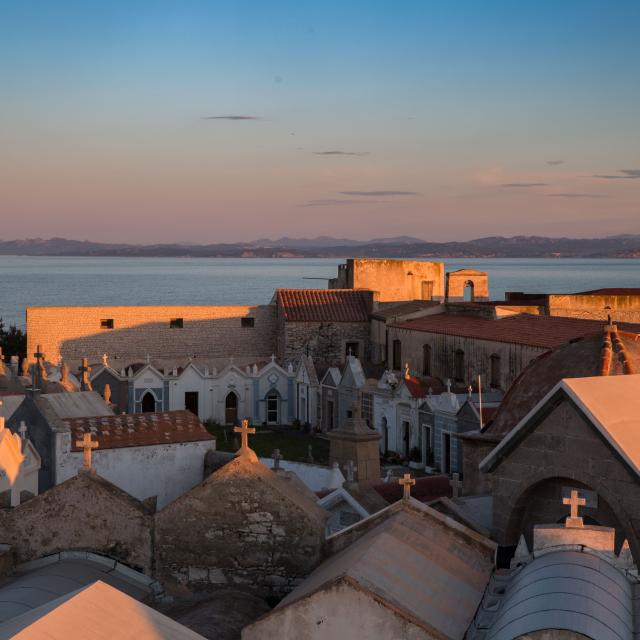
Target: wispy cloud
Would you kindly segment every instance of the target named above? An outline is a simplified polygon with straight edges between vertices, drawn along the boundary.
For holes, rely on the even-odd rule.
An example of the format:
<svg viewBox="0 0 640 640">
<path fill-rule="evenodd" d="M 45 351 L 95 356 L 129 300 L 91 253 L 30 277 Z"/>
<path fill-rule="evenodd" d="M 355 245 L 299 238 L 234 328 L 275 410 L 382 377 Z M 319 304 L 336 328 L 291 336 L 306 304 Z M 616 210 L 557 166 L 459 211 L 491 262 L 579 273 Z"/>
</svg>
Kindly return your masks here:
<svg viewBox="0 0 640 640">
<path fill-rule="evenodd" d="M 388 201 L 382 200 L 365 200 L 343 199 L 316 199 L 299 206 L 306 207 L 338 206 L 361 205 L 365 205 L 383 203 Z"/>
<path fill-rule="evenodd" d="M 410 196 L 419 195 L 418 192 L 412 191 L 383 190 L 382 190 L 375 191 L 344 191 L 338 192 L 342 195 L 355 196 L 378 197 L 399 196 Z"/>
<path fill-rule="evenodd" d="M 612 180 L 619 179 L 640 179 L 640 169 L 620 169 L 618 175 L 609 175 L 595 174 L 589 177 L 604 179 L 608 179 Z"/>
<path fill-rule="evenodd" d="M 549 160 L 545 162 L 548 165 L 554 166 L 564 164 L 564 160 Z"/>
<path fill-rule="evenodd" d="M 548 197 L 566 198 L 570 199 L 575 198 L 594 198 L 592 199 L 606 198 L 611 197 L 605 194 L 576 193 L 568 192 L 566 193 L 558 193 L 544 194 Z"/>
<path fill-rule="evenodd" d="M 311 152 L 315 155 L 328 156 L 364 156 L 369 155 L 369 152 L 353 152 L 338 150 L 330 150 L 326 151 L 317 151 Z"/>
<path fill-rule="evenodd" d="M 505 183 L 498 186 L 505 188 L 521 188 L 540 187 L 549 186 L 548 183 L 538 182 L 513 182 L 509 183 Z"/>
<path fill-rule="evenodd" d="M 228 120 L 235 121 L 256 120 L 260 120 L 261 118 L 257 116 L 243 115 L 218 115 L 214 116 L 204 116 L 200 119 L 207 120 Z"/>
</svg>

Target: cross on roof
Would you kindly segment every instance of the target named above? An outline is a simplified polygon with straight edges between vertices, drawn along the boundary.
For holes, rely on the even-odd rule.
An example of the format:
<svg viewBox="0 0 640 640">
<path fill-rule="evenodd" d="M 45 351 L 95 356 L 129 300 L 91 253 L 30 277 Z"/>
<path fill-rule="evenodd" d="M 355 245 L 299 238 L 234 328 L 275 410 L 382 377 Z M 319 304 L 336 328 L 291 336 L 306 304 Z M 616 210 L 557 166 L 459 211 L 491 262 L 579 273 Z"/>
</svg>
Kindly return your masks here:
<svg viewBox="0 0 640 640">
<path fill-rule="evenodd" d="M 406 473 L 402 478 L 397 481 L 403 488 L 403 500 L 409 500 L 411 493 L 411 486 L 415 485 L 416 483 L 415 479 L 412 478 L 410 474 Z"/>
<path fill-rule="evenodd" d="M 108 357 L 108 355 L 105 351 L 102 356 L 102 362 L 105 367 L 109 366 Z"/>
<path fill-rule="evenodd" d="M 578 507 L 582 506 L 586 506 L 586 499 L 578 497 L 578 490 L 571 490 L 570 498 L 563 498 L 563 505 L 570 505 L 570 516 L 565 519 L 565 526 L 569 528 L 574 527 L 583 527 L 583 518 L 578 516 Z"/>
<path fill-rule="evenodd" d="M 27 427 L 24 421 L 21 421 L 19 427 L 18 431 L 19 431 L 21 439 L 24 441 L 26 439 Z"/>
<path fill-rule="evenodd" d="M 87 471 L 92 468 L 92 449 L 99 448 L 99 443 L 92 441 L 92 432 L 85 432 L 82 439 L 75 442 L 76 447 L 82 447 L 84 456 L 83 461 L 83 470 Z"/>
<path fill-rule="evenodd" d="M 38 361 L 43 358 L 44 358 L 44 354 L 42 353 L 41 346 L 39 345 L 37 345 L 36 351 L 33 355 L 34 358 Z"/>
<path fill-rule="evenodd" d="M 280 461 L 282 458 L 282 456 L 279 449 L 277 448 L 273 450 L 271 457 L 274 461 L 273 470 L 275 471 L 279 470 L 280 466 Z"/>
<path fill-rule="evenodd" d="M 241 446 L 239 452 L 241 454 L 246 451 L 250 450 L 248 443 L 248 435 L 257 433 L 255 427 L 249 427 L 249 421 L 245 419 L 244 421 L 243 419 L 240 427 L 234 427 L 234 433 L 241 433 Z"/>
<path fill-rule="evenodd" d="M 459 473 L 453 473 L 452 478 L 449 484 L 452 488 L 452 498 L 458 498 L 462 487 L 462 483 L 459 478 Z"/>
</svg>

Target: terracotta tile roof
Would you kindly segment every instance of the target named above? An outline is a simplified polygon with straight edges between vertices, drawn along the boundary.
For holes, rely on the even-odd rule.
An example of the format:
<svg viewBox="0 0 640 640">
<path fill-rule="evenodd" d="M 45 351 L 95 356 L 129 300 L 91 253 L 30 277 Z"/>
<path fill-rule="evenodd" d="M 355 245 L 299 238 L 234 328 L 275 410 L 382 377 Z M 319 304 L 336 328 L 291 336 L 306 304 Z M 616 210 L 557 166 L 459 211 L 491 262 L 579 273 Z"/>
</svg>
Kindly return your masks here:
<svg viewBox="0 0 640 640">
<path fill-rule="evenodd" d="M 578 319 L 552 316 L 544 316 L 521 314 L 495 319 L 449 314 L 439 314 L 392 325 L 397 328 L 480 339 L 491 341 L 525 345 L 550 349 L 557 347 L 566 342 L 587 335 L 601 333 L 604 321 Z"/>
<path fill-rule="evenodd" d="M 629 296 L 636 296 L 640 295 L 640 288 L 617 288 L 613 287 L 611 288 L 604 288 L 593 290 L 581 292 L 573 295 L 606 295 Z"/>
<path fill-rule="evenodd" d="M 84 433 L 93 432 L 93 440 L 99 442 L 99 449 L 107 449 L 214 440 L 213 436 L 209 434 L 196 415 L 186 410 L 174 411 L 86 417 L 63 420 L 71 429 L 72 451 L 79 451 L 83 449 L 75 445 L 76 441 L 82 439 Z"/>
<path fill-rule="evenodd" d="M 427 396 L 428 389 L 418 377 L 412 376 L 406 377 L 406 375 L 403 379 L 403 381 L 408 390 L 414 398 L 423 398 Z"/>
<path fill-rule="evenodd" d="M 276 291 L 278 304 L 282 310 L 285 321 L 292 322 L 368 322 L 371 310 L 372 295 L 370 291 L 343 289 L 280 289 Z"/>
</svg>

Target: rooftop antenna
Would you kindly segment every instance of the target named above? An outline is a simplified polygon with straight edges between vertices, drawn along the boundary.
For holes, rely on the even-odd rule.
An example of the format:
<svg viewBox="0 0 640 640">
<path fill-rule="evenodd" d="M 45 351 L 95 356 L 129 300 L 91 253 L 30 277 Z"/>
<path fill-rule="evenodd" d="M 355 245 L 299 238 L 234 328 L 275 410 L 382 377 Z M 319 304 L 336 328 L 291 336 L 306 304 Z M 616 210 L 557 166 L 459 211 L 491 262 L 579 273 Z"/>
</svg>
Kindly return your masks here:
<svg viewBox="0 0 640 640">
<path fill-rule="evenodd" d="M 478 378 L 478 383 L 479 405 L 479 413 L 480 427 L 480 431 L 482 431 L 484 426 L 483 421 L 482 397 L 481 375 L 479 373 Z"/>
</svg>

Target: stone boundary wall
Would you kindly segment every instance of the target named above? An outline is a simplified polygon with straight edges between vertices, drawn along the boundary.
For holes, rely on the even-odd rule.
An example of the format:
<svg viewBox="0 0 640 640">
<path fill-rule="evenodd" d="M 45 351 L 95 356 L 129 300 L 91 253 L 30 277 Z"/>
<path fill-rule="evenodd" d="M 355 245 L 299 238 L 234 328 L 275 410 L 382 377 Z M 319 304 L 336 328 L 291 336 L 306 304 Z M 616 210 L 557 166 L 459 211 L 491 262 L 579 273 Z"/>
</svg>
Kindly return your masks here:
<svg viewBox="0 0 640 640">
<path fill-rule="evenodd" d="M 92 363 L 100 362 L 104 352 L 124 365 L 137 361 L 144 362 L 147 354 L 154 358 L 185 360 L 194 355 L 200 358 L 252 357 L 258 359 L 268 359 L 276 349 L 276 305 L 257 306 L 134 306 L 82 307 L 31 307 L 27 309 L 28 354 L 31 359 L 39 343 L 47 361 L 57 364 L 61 357 L 71 364 L 79 363 L 84 356 Z M 182 319 L 184 328 L 170 328 L 170 320 Z M 242 318 L 253 318 L 253 327 L 242 326 Z M 113 328 L 101 328 L 101 322 L 113 320 Z"/>
<path fill-rule="evenodd" d="M 590 295 L 554 294 L 548 296 L 548 313 L 552 316 L 560 316 L 594 320 L 598 319 L 606 321 L 610 313 L 613 321 L 618 322 L 640 323 L 640 295 Z"/>
</svg>

